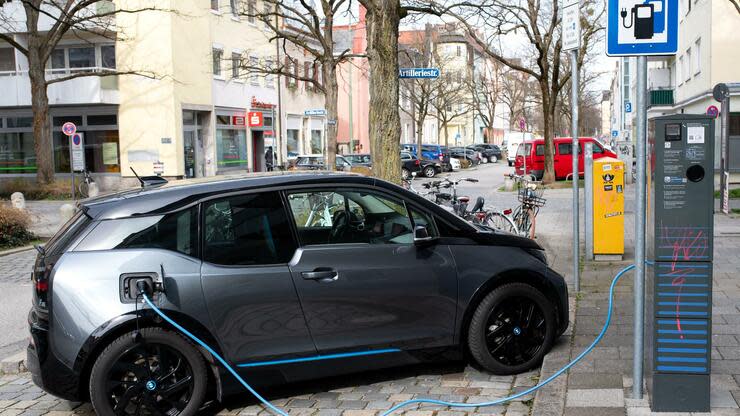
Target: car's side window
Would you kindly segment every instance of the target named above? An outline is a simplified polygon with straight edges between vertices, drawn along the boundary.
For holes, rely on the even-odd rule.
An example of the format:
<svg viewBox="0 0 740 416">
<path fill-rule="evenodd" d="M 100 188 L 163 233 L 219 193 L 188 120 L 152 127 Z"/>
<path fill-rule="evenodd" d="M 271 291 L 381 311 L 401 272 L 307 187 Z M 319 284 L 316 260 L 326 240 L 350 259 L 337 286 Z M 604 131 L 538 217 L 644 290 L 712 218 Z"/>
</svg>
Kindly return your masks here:
<svg viewBox="0 0 740 416">
<path fill-rule="evenodd" d="M 414 227 L 419 226 L 424 226 L 427 230 L 430 237 L 438 237 L 439 235 L 434 222 L 429 215 L 426 214 L 419 211 L 414 208 L 410 208 L 409 210 L 411 214 L 413 222 Z"/>
<path fill-rule="evenodd" d="M 559 143 L 558 146 L 558 151 L 559 155 L 570 155 L 571 153 L 572 145 L 569 143 Z"/>
<path fill-rule="evenodd" d="M 295 192 L 288 195 L 291 210 L 298 232 L 302 244 L 330 244 L 353 243 L 380 244 L 408 244 L 413 242 L 412 225 L 403 202 L 376 192 L 352 189 L 347 190 Z"/>
<path fill-rule="evenodd" d="M 593 152 L 593 154 L 602 154 L 604 151 L 602 147 L 598 144 L 594 142 L 592 146 Z"/>
<path fill-rule="evenodd" d="M 141 249 L 154 248 L 174 251 L 188 255 L 196 255 L 197 239 L 197 206 L 186 210 L 164 215 L 136 217 L 102 221 L 75 249 L 81 251 L 120 249 Z"/>
<path fill-rule="evenodd" d="M 204 220 L 203 259 L 208 262 L 221 265 L 262 265 L 288 263 L 296 248 L 280 196 L 277 192 L 260 193 L 240 195 L 203 203 Z"/>
<path fill-rule="evenodd" d="M 537 145 L 536 148 L 536 155 L 539 156 L 543 156 L 544 154 L 544 145 Z"/>
</svg>

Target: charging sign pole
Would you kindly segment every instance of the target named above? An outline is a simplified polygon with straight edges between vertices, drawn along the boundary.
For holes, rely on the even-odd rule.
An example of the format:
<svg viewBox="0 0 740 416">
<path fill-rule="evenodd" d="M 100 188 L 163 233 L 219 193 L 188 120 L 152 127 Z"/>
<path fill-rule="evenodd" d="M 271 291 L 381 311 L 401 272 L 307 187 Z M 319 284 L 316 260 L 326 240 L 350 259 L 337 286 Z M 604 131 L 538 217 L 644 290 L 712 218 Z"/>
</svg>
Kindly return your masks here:
<svg viewBox="0 0 740 416">
<path fill-rule="evenodd" d="M 679 7 L 678 0 L 608 0 L 607 11 L 607 56 L 638 56 L 637 70 L 636 113 L 636 167 L 637 172 L 635 222 L 635 258 L 634 313 L 633 397 L 640 400 L 643 394 L 642 387 L 644 355 L 645 314 L 645 263 L 646 257 L 645 242 L 647 206 L 646 202 L 647 120 L 647 56 L 675 55 L 678 49 L 678 23 Z"/>
<path fill-rule="evenodd" d="M 566 0 L 563 9 L 562 27 L 563 39 L 563 50 L 570 54 L 571 64 L 571 82 L 572 88 L 571 95 L 572 127 L 571 125 L 572 149 L 579 149 L 578 125 L 579 101 L 579 78 L 578 57 L 581 44 L 580 4 L 578 0 Z M 572 150 L 573 194 L 573 265 L 574 287 L 576 292 L 580 292 L 580 276 L 579 263 L 580 257 L 579 236 L 579 174 L 577 150 Z"/>
</svg>

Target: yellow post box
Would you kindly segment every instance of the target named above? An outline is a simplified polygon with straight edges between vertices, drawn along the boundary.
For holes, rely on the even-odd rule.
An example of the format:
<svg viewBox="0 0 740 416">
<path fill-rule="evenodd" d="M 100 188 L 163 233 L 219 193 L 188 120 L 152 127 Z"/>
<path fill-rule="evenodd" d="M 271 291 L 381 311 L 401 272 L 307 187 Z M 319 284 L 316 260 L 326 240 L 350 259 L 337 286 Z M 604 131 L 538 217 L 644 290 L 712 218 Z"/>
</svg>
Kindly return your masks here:
<svg viewBox="0 0 740 416">
<path fill-rule="evenodd" d="M 593 223 L 594 255 L 596 259 L 611 259 L 615 257 L 621 258 L 624 253 L 624 177 L 625 167 L 624 162 L 614 158 L 601 158 L 593 161 Z"/>
</svg>

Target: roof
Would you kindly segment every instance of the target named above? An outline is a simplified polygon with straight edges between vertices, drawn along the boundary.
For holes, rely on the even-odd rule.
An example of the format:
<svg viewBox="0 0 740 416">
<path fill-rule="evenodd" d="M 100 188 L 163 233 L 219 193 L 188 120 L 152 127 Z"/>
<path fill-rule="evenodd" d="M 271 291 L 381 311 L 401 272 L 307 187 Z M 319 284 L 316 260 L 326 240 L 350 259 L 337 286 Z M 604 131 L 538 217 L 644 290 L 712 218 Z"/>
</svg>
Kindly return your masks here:
<svg viewBox="0 0 740 416">
<path fill-rule="evenodd" d="M 90 217 L 101 219 L 111 219 L 142 215 L 162 214 L 188 206 L 206 197 L 237 191 L 278 186 L 285 186 L 306 184 L 341 183 L 361 184 L 395 188 L 393 184 L 375 178 L 354 174 L 312 171 L 299 173 L 289 172 L 278 172 L 240 175 L 231 177 L 203 178 L 172 182 L 164 186 L 134 189 L 103 196 L 83 203 L 82 207 Z"/>
</svg>

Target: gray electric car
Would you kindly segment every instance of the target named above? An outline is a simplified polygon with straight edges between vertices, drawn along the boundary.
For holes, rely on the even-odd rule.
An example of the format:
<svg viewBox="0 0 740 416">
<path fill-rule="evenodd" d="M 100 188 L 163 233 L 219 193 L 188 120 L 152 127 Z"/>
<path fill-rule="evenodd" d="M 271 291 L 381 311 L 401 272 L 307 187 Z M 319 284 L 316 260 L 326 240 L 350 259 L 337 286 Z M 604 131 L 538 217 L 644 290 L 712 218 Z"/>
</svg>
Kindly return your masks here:
<svg viewBox="0 0 740 416">
<path fill-rule="evenodd" d="M 384 181 L 354 175 L 309 173 L 259 176 L 178 185 L 148 186 L 83 203 L 78 213 L 39 251 L 33 274 L 33 307 L 29 316 L 31 336 L 27 361 L 35 383 L 54 395 L 73 400 L 90 400 L 99 415 L 145 414 L 190 415 L 197 413 L 207 396 L 219 399 L 242 389 L 209 352 L 192 342 L 141 301 L 146 293 L 163 312 L 218 352 L 253 385 L 264 386 L 425 361 L 469 358 L 476 364 L 498 375 L 522 372 L 538 365 L 554 340 L 568 325 L 567 287 L 562 277 L 548 267 L 542 247 L 530 240 L 475 227 L 417 195 Z"/>
</svg>

